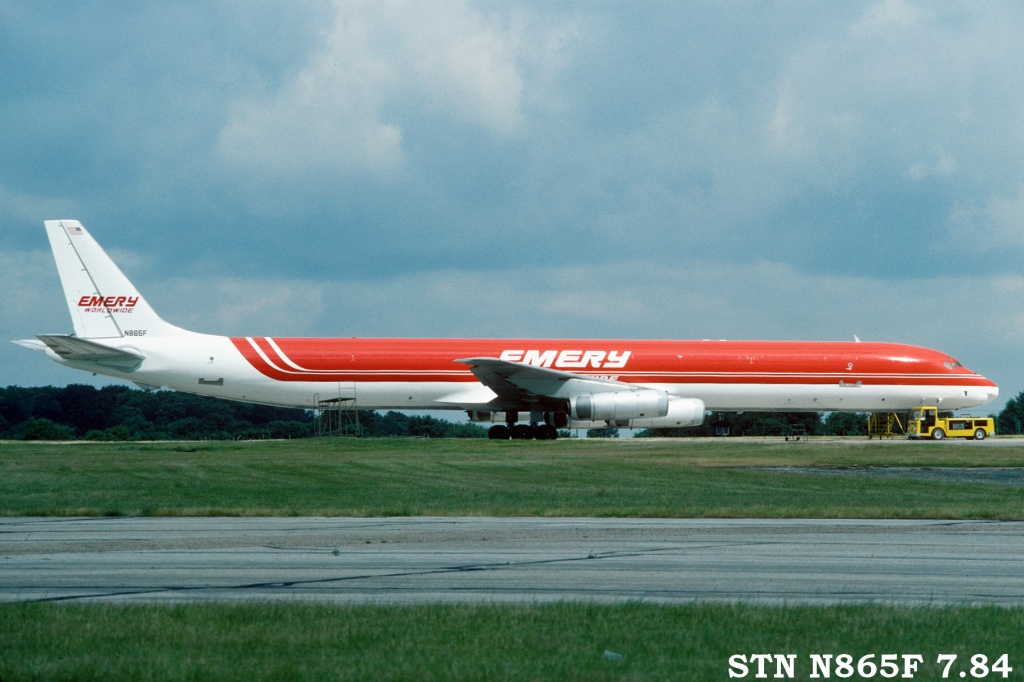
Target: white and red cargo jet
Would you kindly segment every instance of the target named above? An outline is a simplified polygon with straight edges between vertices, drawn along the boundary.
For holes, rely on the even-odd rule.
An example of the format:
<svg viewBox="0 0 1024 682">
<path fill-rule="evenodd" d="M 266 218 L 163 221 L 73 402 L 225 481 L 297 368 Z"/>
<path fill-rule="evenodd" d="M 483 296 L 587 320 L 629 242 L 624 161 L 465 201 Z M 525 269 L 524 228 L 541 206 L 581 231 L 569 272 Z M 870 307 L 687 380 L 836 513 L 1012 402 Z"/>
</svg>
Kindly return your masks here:
<svg viewBox="0 0 1024 682">
<path fill-rule="evenodd" d="M 317 409 L 323 400 L 346 401 L 359 409 L 449 409 L 466 411 L 474 421 L 492 421 L 491 438 L 556 438 L 558 429 L 571 423 L 639 427 L 677 427 L 701 425 L 706 411 L 900 411 L 923 405 L 940 405 L 945 411 L 981 405 L 998 397 L 998 386 L 943 352 L 907 345 L 862 342 L 479 339 L 327 338 L 231 337 L 192 333 L 162 320 L 78 220 L 44 221 L 74 325 L 75 334 L 47 334 L 14 343 L 41 351 L 62 365 L 133 382 L 145 388 L 164 387 L 190 393 L 263 404 Z"/>
</svg>

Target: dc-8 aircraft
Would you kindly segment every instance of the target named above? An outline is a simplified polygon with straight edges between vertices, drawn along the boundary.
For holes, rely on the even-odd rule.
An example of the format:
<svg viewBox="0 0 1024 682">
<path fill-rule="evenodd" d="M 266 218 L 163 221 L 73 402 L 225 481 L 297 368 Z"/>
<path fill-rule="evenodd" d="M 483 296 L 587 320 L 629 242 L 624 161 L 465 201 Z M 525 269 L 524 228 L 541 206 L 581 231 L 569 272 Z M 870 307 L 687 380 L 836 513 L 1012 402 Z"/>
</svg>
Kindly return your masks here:
<svg viewBox="0 0 1024 682">
<path fill-rule="evenodd" d="M 45 225 L 74 326 L 74 334 L 44 334 L 14 343 L 40 351 L 62 365 L 133 382 L 146 389 L 163 387 L 194 394 L 280 406 L 317 409 L 326 401 L 344 402 L 360 409 L 449 409 L 466 411 L 473 421 L 492 422 L 490 438 L 553 439 L 564 426 L 681 427 L 701 425 L 706 411 L 900 411 L 927 404 L 953 410 L 985 404 L 998 396 L 998 386 L 945 353 L 916 346 L 872 342 L 475 339 L 225 337 L 192 332 L 163 321 L 78 220 L 48 220 Z"/>
</svg>

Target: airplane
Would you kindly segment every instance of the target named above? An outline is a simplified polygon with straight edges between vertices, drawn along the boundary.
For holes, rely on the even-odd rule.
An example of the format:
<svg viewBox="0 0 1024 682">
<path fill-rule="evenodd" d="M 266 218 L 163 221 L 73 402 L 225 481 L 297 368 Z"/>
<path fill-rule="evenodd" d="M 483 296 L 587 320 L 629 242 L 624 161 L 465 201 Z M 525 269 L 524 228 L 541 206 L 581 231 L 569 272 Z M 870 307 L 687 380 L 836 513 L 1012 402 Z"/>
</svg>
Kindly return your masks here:
<svg viewBox="0 0 1024 682">
<path fill-rule="evenodd" d="M 35 339 L 13 341 L 68 367 L 129 381 L 145 389 L 163 388 L 239 401 L 306 409 L 322 409 L 325 404 L 346 404 L 359 409 L 446 409 L 466 411 L 471 421 L 493 423 L 487 435 L 493 439 L 556 439 L 560 428 L 587 426 L 646 428 L 700 426 L 708 411 L 894 412 L 930 404 L 953 410 L 986 404 L 998 397 L 998 386 L 945 353 L 917 346 L 870 342 L 786 341 L 427 338 L 302 338 L 217 336 L 187 331 L 163 320 L 78 220 L 45 220 L 46 229 L 74 327 L 74 334 L 41 334 Z"/>
</svg>

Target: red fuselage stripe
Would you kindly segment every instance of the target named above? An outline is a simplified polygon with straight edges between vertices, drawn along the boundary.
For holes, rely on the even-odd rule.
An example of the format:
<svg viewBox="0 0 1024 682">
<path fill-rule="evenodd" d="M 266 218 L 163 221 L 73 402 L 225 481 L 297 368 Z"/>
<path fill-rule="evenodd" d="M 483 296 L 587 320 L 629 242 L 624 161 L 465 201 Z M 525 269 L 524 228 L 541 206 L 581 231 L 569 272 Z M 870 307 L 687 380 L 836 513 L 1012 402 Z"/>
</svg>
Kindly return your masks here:
<svg viewBox="0 0 1024 682">
<path fill-rule="evenodd" d="M 993 387 L 992 381 L 953 363 L 947 355 L 927 348 L 894 344 L 838 342 L 531 340 L 457 339 L 338 339 L 241 337 L 230 339 L 245 359 L 262 374 L 278 381 L 335 382 L 477 382 L 467 366 L 455 360 L 470 357 L 534 357 L 535 364 L 585 375 L 610 376 L 632 383 L 697 384 L 848 385 L 873 385 Z M 592 359 L 588 366 L 580 367 L 579 358 Z M 604 357 L 617 359 L 613 362 L 601 364 Z"/>
</svg>

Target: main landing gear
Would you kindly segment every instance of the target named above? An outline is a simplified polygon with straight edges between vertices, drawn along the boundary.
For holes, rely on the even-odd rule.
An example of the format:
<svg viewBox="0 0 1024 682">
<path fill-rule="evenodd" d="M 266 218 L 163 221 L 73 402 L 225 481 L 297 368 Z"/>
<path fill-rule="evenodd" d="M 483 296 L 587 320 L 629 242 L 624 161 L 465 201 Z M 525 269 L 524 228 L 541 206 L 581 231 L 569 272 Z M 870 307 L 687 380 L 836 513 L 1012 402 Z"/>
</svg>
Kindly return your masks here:
<svg viewBox="0 0 1024 682">
<path fill-rule="evenodd" d="M 488 432 L 488 438 L 494 440 L 506 440 L 510 439 L 517 440 L 555 440 L 558 436 L 558 432 L 555 426 L 548 424 L 531 425 L 525 424 L 515 424 L 511 426 L 498 424 L 491 427 Z"/>
<path fill-rule="evenodd" d="M 510 421 L 506 424 L 497 424 L 491 427 L 488 432 L 488 438 L 494 440 L 556 440 L 558 436 L 557 424 L 563 421 L 567 424 L 567 415 L 536 411 L 531 413 L 531 420 L 529 424 L 518 424 L 518 412 L 506 413 Z"/>
</svg>

